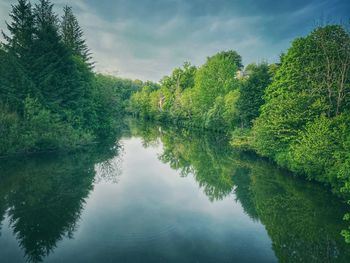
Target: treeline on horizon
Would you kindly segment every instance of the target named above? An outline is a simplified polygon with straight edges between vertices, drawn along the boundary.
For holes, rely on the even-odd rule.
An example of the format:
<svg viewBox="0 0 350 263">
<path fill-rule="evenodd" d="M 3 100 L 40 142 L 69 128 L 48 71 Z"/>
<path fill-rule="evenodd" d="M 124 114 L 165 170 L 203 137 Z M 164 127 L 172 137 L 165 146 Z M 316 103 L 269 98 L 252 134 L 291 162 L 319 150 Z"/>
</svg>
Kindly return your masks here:
<svg viewBox="0 0 350 263">
<path fill-rule="evenodd" d="M 1 31 L 5 40 L 0 45 L 0 156 L 16 153 L 23 153 L 62 149 L 72 149 L 112 135 L 124 111 L 125 103 L 133 92 L 139 90 L 146 84 L 151 86 L 156 84 L 127 80 L 93 73 L 94 64 L 82 30 L 70 6 L 64 7 L 63 14 L 61 18 L 54 12 L 54 6 L 49 0 L 41 0 L 33 6 L 28 0 L 20 0 L 12 6 L 6 32 Z"/>
<path fill-rule="evenodd" d="M 133 114 L 146 119 L 153 119 L 187 126 L 219 131 L 231 135 L 232 145 L 245 150 L 252 150 L 263 156 L 275 161 L 279 165 L 307 178 L 331 185 L 335 193 L 348 196 L 350 192 L 350 37 L 349 32 L 344 25 L 334 24 L 315 28 L 309 35 L 295 39 L 286 53 L 281 55 L 279 63 L 269 64 L 265 63 L 248 65 L 244 68 L 239 54 L 234 51 L 225 51 L 208 58 L 205 64 L 198 68 L 186 62 L 183 67 L 174 69 L 171 75 L 161 79 L 161 87 L 156 89 L 146 86 L 131 97 L 128 110 Z M 344 233 L 350 243 L 350 233 Z"/>
</svg>

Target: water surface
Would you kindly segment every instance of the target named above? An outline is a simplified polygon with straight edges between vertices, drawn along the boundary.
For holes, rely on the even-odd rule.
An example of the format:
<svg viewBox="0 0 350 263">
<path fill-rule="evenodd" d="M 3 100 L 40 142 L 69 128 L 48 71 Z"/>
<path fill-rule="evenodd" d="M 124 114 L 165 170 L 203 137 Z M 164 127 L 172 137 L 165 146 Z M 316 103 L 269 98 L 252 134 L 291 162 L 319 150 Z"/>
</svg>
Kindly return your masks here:
<svg viewBox="0 0 350 263">
<path fill-rule="evenodd" d="M 49 154 L 9 160 L 0 160 L 0 262 L 204 262 L 350 262 L 350 246 L 345 243 L 339 232 L 347 227 L 342 218 L 347 209 L 343 203 L 322 186 L 293 177 L 261 159 L 240 153 L 230 148 L 225 138 L 208 134 L 200 134 L 182 129 L 173 129 L 131 122 L 114 144 L 94 146 L 73 154 Z"/>
</svg>

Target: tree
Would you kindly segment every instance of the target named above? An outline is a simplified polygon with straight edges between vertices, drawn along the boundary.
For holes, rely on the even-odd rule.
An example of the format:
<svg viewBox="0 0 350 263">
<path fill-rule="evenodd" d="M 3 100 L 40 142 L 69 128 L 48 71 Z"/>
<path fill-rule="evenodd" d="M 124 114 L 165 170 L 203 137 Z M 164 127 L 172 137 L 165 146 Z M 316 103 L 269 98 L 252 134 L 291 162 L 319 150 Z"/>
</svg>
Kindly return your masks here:
<svg viewBox="0 0 350 263">
<path fill-rule="evenodd" d="M 315 55 L 318 62 L 313 73 L 317 73 L 310 76 L 315 77 L 318 84 L 309 91 L 319 96 L 326 97 L 328 106 L 327 113 L 328 117 L 340 115 L 344 110 L 349 108 L 350 104 L 350 53 L 350 34 L 342 25 L 332 25 L 317 29 L 311 34 L 312 40 L 315 44 Z"/>
<path fill-rule="evenodd" d="M 247 80 L 244 80 L 240 88 L 240 96 L 238 101 L 237 106 L 239 113 L 242 128 L 251 127 L 253 120 L 259 116 L 259 108 L 263 105 L 264 101 L 263 96 L 266 88 L 271 82 L 271 77 L 269 71 L 269 66 L 265 63 L 251 67 L 251 71 L 249 76 Z M 248 64 L 247 68 L 250 66 Z"/>
<path fill-rule="evenodd" d="M 89 49 L 84 38 L 84 34 L 74 14 L 73 15 L 72 7 L 65 6 L 63 10 L 64 12 L 60 26 L 60 31 L 63 42 L 67 48 L 71 51 L 73 55 L 78 56 L 86 63 L 92 68 L 91 58 L 91 54 Z"/>
<path fill-rule="evenodd" d="M 26 0 L 19 0 L 17 4 L 12 6 L 12 10 L 10 14 L 11 22 L 9 23 L 6 22 L 7 28 L 10 34 L 9 36 L 2 31 L 3 36 L 7 43 L 4 44 L 5 50 L 14 54 L 17 58 L 21 58 L 22 62 L 28 62 L 28 56 L 30 52 L 33 43 L 35 30 L 34 29 L 34 16 L 32 11 L 32 7 L 30 2 Z"/>
<path fill-rule="evenodd" d="M 172 73 L 171 76 L 167 76 L 162 79 L 161 81 L 161 85 L 166 88 L 173 92 L 175 92 L 179 88 L 181 92 L 182 91 L 186 89 L 191 88 L 194 86 L 194 79 L 195 73 L 197 68 L 190 63 L 186 61 L 183 65 L 183 67 L 175 68 Z"/>
<path fill-rule="evenodd" d="M 86 92 L 85 85 L 82 85 L 77 65 L 71 56 L 69 51 L 61 41 L 58 31 L 58 20 L 57 16 L 53 11 L 53 4 L 47 0 L 41 0 L 40 3 L 35 5 L 34 13 L 35 17 L 35 25 L 37 33 L 37 39 L 35 40 L 32 55 L 32 77 L 40 91 L 38 95 L 42 104 L 57 112 L 60 108 L 71 109 L 77 109 L 79 106 L 79 102 Z"/>
<path fill-rule="evenodd" d="M 13 5 L 10 14 L 11 22 L 6 23 L 9 34 L 9 36 L 2 31 L 5 43 L 0 44 L 0 93 L 2 102 L 7 104 L 10 109 L 16 111 L 21 114 L 23 113 L 23 102 L 26 96 L 34 93 L 34 86 L 30 79 L 30 66 L 31 62 L 30 55 L 32 49 L 34 38 L 35 29 L 34 28 L 34 16 L 30 2 L 23 0 L 19 0 L 17 4 Z"/>
<path fill-rule="evenodd" d="M 23 102 L 28 94 L 32 94 L 35 87 L 29 76 L 28 76 L 26 68 L 22 65 L 21 61 L 12 53 L 7 52 L 0 47 L 0 103 L 6 104 L 8 109 L 16 112 L 20 115 L 24 114 L 23 113 Z"/>
<path fill-rule="evenodd" d="M 350 37 L 343 27 L 336 25 L 330 25 L 325 27 L 315 29 L 312 33 L 303 38 L 296 39 L 282 60 L 282 64 L 277 71 L 273 82 L 266 90 L 264 98 L 266 102 L 261 109 L 261 114 L 254 125 L 255 145 L 258 153 L 276 160 L 281 164 L 288 165 L 288 155 L 289 147 L 297 138 L 300 131 L 304 130 L 307 123 L 311 122 L 324 113 L 329 117 L 338 115 L 350 106 L 350 67 L 349 63 L 350 53 L 348 48 L 350 44 Z"/>
<path fill-rule="evenodd" d="M 235 77 L 237 71 L 242 67 L 241 58 L 235 51 L 225 51 L 208 58 L 206 63 L 197 72 L 195 78 L 195 82 L 193 102 L 193 111 L 199 116 L 203 115 L 209 108 L 211 108 L 218 96 L 224 96 L 231 91 L 238 88 L 238 81 Z"/>
</svg>

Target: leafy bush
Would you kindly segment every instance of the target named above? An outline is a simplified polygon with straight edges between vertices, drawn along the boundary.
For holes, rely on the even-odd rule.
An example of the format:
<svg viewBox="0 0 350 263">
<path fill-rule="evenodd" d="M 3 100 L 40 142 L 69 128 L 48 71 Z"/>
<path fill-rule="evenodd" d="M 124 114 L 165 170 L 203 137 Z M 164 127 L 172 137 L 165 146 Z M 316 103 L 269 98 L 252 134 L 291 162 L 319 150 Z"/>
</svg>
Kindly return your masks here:
<svg viewBox="0 0 350 263">
<path fill-rule="evenodd" d="M 27 98 L 25 102 L 24 136 L 25 146 L 24 148 L 29 151 L 44 150 L 60 149 L 73 148 L 83 144 L 91 143 L 94 138 L 92 134 L 78 129 L 75 129 L 68 123 L 61 121 L 59 115 L 55 114 L 44 108 L 35 99 Z"/>
</svg>

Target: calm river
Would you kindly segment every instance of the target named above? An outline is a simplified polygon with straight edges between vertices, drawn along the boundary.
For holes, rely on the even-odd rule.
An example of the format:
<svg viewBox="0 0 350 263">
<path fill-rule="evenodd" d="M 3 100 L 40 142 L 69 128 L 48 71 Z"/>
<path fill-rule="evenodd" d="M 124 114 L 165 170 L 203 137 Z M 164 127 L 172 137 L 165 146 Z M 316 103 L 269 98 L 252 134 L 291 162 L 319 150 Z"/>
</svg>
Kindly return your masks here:
<svg viewBox="0 0 350 263">
<path fill-rule="evenodd" d="M 0 262 L 75 262 L 79 263 L 100 262 L 162 262 L 166 263 L 197 262 L 257 262 L 261 263 L 284 262 L 350 262 L 350 245 L 346 244 L 339 232 L 349 226 L 342 219 L 347 210 L 346 206 L 322 186 L 299 179 L 278 169 L 273 165 L 256 157 L 242 154 L 228 147 L 226 139 L 208 134 L 199 134 L 181 129 L 171 129 L 149 124 L 138 124 L 129 120 L 128 125 L 113 143 L 91 147 L 74 154 L 48 154 L 0 161 Z"/>
</svg>

